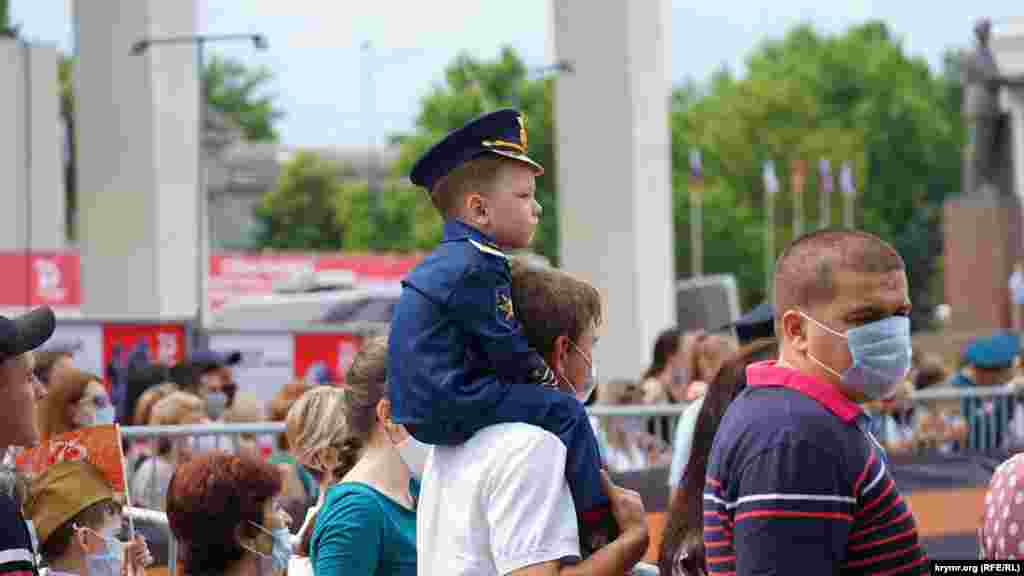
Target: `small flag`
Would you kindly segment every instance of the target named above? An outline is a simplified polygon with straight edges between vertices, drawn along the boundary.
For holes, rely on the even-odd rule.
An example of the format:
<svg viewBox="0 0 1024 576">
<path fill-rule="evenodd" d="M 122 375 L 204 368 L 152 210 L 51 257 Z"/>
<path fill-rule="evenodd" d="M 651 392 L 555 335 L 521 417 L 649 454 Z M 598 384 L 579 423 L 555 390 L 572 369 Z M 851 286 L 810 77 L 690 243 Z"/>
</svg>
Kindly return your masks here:
<svg viewBox="0 0 1024 576">
<path fill-rule="evenodd" d="M 763 174 L 763 181 L 766 193 L 773 195 L 778 193 L 779 189 L 779 183 L 775 171 L 774 162 L 770 160 L 764 162 L 762 176 Z"/>
<path fill-rule="evenodd" d="M 841 167 L 840 175 L 839 177 L 840 189 L 843 195 L 848 196 L 852 196 L 856 194 L 855 184 L 853 178 L 852 168 L 849 162 L 844 162 Z"/>
<path fill-rule="evenodd" d="M 792 165 L 791 176 L 791 187 L 794 194 L 799 195 L 803 193 L 806 173 L 806 163 L 802 160 L 794 160 Z"/>
<path fill-rule="evenodd" d="M 691 148 L 689 155 L 690 169 L 690 177 L 691 181 L 699 182 L 703 180 L 703 173 L 701 155 L 699 148 Z"/>
<path fill-rule="evenodd" d="M 828 159 L 822 158 L 819 163 L 819 175 L 821 186 L 821 190 L 825 193 L 830 195 L 833 191 L 833 181 L 831 173 L 830 161 Z"/>
</svg>

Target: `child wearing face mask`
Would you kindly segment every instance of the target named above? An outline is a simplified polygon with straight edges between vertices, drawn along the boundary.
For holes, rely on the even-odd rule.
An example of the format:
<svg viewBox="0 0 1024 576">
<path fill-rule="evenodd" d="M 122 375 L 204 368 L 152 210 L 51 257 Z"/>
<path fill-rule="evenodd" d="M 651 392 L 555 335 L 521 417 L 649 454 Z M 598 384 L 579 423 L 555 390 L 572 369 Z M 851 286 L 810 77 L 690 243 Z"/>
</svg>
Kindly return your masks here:
<svg viewBox="0 0 1024 576">
<path fill-rule="evenodd" d="M 152 557 L 144 540 L 139 536 L 129 543 L 122 542 L 119 537 L 122 531 L 121 508 L 115 501 L 115 494 L 99 470 L 86 461 L 57 463 L 33 481 L 25 508 L 37 536 L 42 560 L 48 568 L 48 576 L 120 576 L 124 574 L 142 576 L 146 566 L 152 562 Z"/>
</svg>

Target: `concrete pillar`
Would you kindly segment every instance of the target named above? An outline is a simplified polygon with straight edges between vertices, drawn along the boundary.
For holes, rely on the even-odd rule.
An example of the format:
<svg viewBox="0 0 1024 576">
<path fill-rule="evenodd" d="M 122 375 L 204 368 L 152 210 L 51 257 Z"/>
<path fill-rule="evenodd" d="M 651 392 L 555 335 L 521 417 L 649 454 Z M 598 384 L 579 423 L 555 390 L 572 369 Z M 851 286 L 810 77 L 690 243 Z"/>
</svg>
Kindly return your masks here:
<svg viewBox="0 0 1024 576">
<path fill-rule="evenodd" d="M 64 215 L 65 209 L 62 138 L 60 134 L 59 99 L 57 75 L 57 49 L 52 45 L 30 45 L 11 38 L 0 38 L 0 85 L 5 86 L 0 92 L 0 207 L 0 251 L 49 251 L 62 249 L 65 245 Z"/>
<path fill-rule="evenodd" d="M 159 0 L 78 0 L 73 7 L 77 41 L 76 92 L 80 250 L 82 263 L 83 314 L 91 316 L 116 317 L 177 317 L 194 315 L 197 303 L 197 146 L 198 90 L 194 45 L 155 45 L 142 55 L 131 55 L 132 44 L 141 38 L 196 34 L 196 4 L 194 0 L 170 2 Z"/>
<path fill-rule="evenodd" d="M 561 0 L 554 2 L 556 57 L 573 62 L 575 73 L 557 76 L 555 101 L 557 156 L 557 173 L 545 177 L 558 177 L 562 268 L 593 283 L 605 298 L 605 321 L 597 355 L 601 363 L 601 380 L 623 377 L 637 379 L 649 360 L 653 341 L 659 331 L 677 323 L 673 304 L 674 260 L 672 221 L 669 108 L 670 90 L 668 44 L 670 15 L 668 0 L 610 0 L 597 7 L 585 0 Z"/>
</svg>

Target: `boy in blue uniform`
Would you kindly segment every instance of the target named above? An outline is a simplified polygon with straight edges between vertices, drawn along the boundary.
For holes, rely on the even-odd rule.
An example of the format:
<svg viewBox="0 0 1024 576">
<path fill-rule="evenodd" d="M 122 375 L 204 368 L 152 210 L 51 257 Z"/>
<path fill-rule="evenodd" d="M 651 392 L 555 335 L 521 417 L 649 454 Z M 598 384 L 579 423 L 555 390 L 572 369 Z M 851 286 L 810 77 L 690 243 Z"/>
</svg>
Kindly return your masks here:
<svg viewBox="0 0 1024 576">
<path fill-rule="evenodd" d="M 402 294 L 392 316 L 388 356 L 388 379 L 393 418 L 421 442 L 443 445 L 461 444 L 482 428 L 498 423 L 519 422 L 537 425 L 559 436 L 567 448 L 566 477 L 580 521 L 581 544 L 585 554 L 617 536 L 599 474 L 600 460 L 597 441 L 582 403 L 590 391 L 581 391 L 578 398 L 559 392 L 556 377 L 539 354 L 530 347 L 516 319 L 511 297 L 511 274 L 505 249 L 522 249 L 530 244 L 542 209 L 535 199 L 535 177 L 543 173 L 543 168 L 527 156 L 527 135 L 523 115 L 509 108 L 480 117 L 448 135 L 418 160 L 411 173 L 412 182 L 428 190 L 432 201 L 445 217 L 443 240 L 437 248 L 404 279 Z"/>
</svg>

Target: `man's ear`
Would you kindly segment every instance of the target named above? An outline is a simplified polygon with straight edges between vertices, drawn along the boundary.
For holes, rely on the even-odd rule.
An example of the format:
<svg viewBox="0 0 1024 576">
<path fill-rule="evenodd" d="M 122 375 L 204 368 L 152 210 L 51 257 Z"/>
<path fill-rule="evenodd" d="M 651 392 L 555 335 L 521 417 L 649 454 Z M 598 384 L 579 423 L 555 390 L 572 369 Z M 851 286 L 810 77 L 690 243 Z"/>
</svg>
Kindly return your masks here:
<svg viewBox="0 0 1024 576">
<path fill-rule="evenodd" d="M 378 402 L 375 409 L 376 415 L 379 421 L 386 423 L 391 422 L 391 404 L 389 399 L 384 398 Z"/>
<path fill-rule="evenodd" d="M 564 361 L 567 356 L 571 345 L 566 335 L 561 335 L 556 337 L 552 344 L 550 363 L 550 368 L 558 375 L 565 377 L 565 370 Z"/>
<path fill-rule="evenodd" d="M 782 338 L 793 349 L 801 352 L 806 351 L 807 345 L 807 335 L 805 330 L 803 317 L 797 312 L 793 310 L 787 310 L 783 315 L 781 319 Z"/>
</svg>

